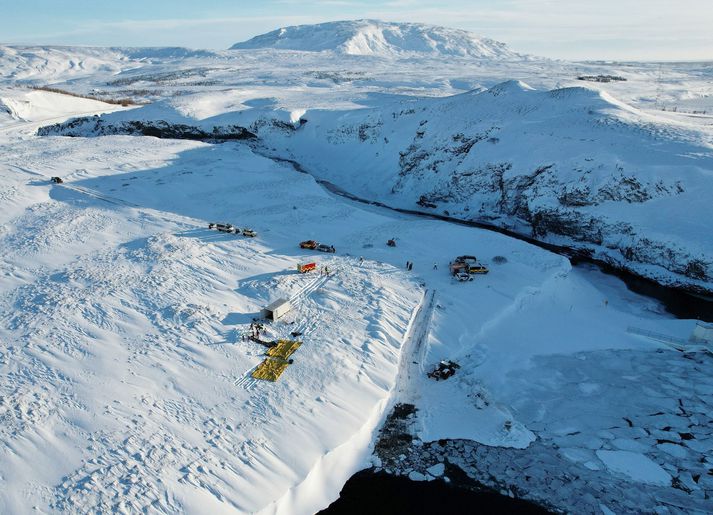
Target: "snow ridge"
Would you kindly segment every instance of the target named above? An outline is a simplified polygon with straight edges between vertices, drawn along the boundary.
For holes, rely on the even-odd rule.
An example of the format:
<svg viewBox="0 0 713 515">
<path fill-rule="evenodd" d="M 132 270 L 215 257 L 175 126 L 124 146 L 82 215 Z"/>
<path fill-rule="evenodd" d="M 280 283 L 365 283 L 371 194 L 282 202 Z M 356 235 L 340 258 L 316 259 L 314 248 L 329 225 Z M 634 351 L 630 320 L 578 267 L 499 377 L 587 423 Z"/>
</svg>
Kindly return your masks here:
<svg viewBox="0 0 713 515">
<path fill-rule="evenodd" d="M 290 26 L 278 29 L 232 46 L 230 50 L 270 48 L 316 52 L 327 51 L 350 55 L 393 57 L 412 55 L 420 55 L 461 57 L 485 59 L 514 59 L 523 57 L 512 51 L 503 43 L 478 36 L 468 31 L 416 23 L 393 23 L 376 20 L 353 20 L 332 22 L 313 25 Z"/>
</svg>

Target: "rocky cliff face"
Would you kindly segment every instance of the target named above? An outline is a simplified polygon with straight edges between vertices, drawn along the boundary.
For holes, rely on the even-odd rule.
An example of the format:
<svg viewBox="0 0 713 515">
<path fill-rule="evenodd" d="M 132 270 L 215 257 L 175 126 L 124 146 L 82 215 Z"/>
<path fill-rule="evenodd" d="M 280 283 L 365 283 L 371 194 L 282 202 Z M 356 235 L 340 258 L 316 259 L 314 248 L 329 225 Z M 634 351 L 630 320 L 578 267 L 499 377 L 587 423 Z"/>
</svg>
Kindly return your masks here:
<svg viewBox="0 0 713 515">
<path fill-rule="evenodd" d="M 257 136 L 245 128 L 237 125 L 214 126 L 211 131 L 198 126 L 181 123 L 171 123 L 164 120 L 136 120 L 116 121 L 98 116 L 77 118 L 63 123 L 42 127 L 36 132 L 40 136 L 63 136 L 76 137 L 118 135 L 150 136 L 165 139 L 184 139 L 204 141 L 219 141 L 252 139 Z"/>
</svg>

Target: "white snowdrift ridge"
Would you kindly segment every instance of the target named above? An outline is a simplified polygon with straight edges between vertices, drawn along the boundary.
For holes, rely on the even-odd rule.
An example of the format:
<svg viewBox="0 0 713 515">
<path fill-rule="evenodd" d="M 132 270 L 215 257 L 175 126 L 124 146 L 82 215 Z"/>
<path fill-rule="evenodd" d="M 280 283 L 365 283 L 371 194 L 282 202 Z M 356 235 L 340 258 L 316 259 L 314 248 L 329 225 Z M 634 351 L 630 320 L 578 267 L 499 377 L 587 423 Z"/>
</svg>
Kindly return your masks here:
<svg viewBox="0 0 713 515">
<path fill-rule="evenodd" d="M 278 29 L 232 46 L 230 50 L 255 49 L 268 48 L 317 52 L 330 50 L 344 54 L 388 57 L 412 54 L 438 56 L 498 59 L 514 59 L 523 57 L 512 51 L 503 43 L 479 36 L 467 31 L 417 23 L 394 23 L 375 20 L 356 20 L 331 22 L 314 25 L 292 26 Z"/>
</svg>

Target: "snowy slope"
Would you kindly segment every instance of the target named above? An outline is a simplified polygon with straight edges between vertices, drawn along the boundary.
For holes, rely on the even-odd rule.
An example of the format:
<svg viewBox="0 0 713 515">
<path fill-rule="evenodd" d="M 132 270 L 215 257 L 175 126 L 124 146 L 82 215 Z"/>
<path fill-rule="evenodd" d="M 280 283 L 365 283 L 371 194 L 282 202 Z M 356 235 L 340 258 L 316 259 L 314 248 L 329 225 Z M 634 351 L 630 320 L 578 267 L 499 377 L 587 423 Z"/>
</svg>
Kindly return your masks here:
<svg viewBox="0 0 713 515">
<path fill-rule="evenodd" d="M 174 126 L 187 133 L 197 127 L 204 136 L 240 137 L 241 131 L 280 154 L 300 161 L 308 170 L 354 194 L 394 205 L 487 222 L 552 243 L 570 246 L 659 282 L 703 292 L 713 292 L 713 243 L 708 225 L 713 213 L 709 200 L 713 195 L 713 132 L 691 124 L 653 117 L 594 89 L 579 87 L 540 92 L 519 81 L 508 81 L 487 90 L 438 99 L 417 99 L 358 110 L 290 112 L 268 109 L 244 109 L 196 120 L 196 113 L 172 101 L 94 119 L 78 120 L 43 130 L 42 134 L 90 135 L 171 133 Z M 206 103 L 198 96 L 195 105 Z"/>
<path fill-rule="evenodd" d="M 285 27 L 233 45 L 230 50 L 260 49 L 267 48 L 318 52 L 328 50 L 343 54 L 369 56 L 392 57 L 403 57 L 409 55 L 498 59 L 514 59 L 523 57 L 508 49 L 505 44 L 489 39 L 480 37 L 467 31 L 416 23 L 397 23 L 374 20 L 354 20 Z"/>
<path fill-rule="evenodd" d="M 75 80 L 90 76 L 100 76 L 109 77 L 122 71 L 156 63 L 173 62 L 193 58 L 209 58 L 216 57 L 216 53 L 206 50 L 195 50 L 184 48 L 158 48 L 148 47 L 126 48 L 117 47 L 111 48 L 98 47 L 6 46 L 0 45 L 0 77 L 5 81 L 45 83 L 55 83 L 68 80 Z"/>
<path fill-rule="evenodd" d="M 99 73 L 114 73 L 122 69 L 122 61 L 126 59 L 117 52 L 108 49 L 100 48 L 70 47 L 20 47 L 0 46 L 0 67 L 3 79 L 15 81 L 44 80 L 51 77 L 55 81 L 73 79 Z"/>
<path fill-rule="evenodd" d="M 56 141 L 38 155 L 30 144 L 14 144 L 13 168 L 5 168 L 3 202 L 13 209 L 3 210 L 0 294 L 0 338 L 11 345 L 3 348 L 3 443 L 13 451 L 1 455 L 2 483 L 0 502 L 3 512 L 24 512 L 28 499 L 57 511 L 139 510 L 150 505 L 167 510 L 269 511 L 290 510 L 307 513 L 330 502 L 348 476 L 361 465 L 374 428 L 386 406 L 398 367 L 400 346 L 419 296 L 419 287 L 393 266 L 374 263 L 347 274 L 356 262 L 343 256 L 319 259 L 337 272 L 331 279 L 294 273 L 296 263 L 312 257 L 297 249 L 295 233 L 341 243 L 331 219 L 339 221 L 346 211 L 318 190 L 310 178 L 292 173 L 244 150 L 184 144 L 118 138 L 89 148 L 80 141 Z M 262 307 L 279 296 L 291 297 L 312 284 L 320 287 L 301 296 L 284 322 L 270 325 L 268 338 L 289 337 L 290 331 L 300 331 L 304 344 L 278 384 L 256 383 L 248 374 L 263 359 L 264 349 L 240 338 Z M 230 219 L 256 228 L 261 236 L 252 241 L 207 230 L 207 219 Z M 63 175 L 67 185 L 52 189 L 38 172 Z M 295 210 L 281 202 L 287 196 L 311 209 Z M 323 225 L 317 235 L 310 228 L 318 221 Z M 26 494 L 28 484 L 42 487 Z"/>
<path fill-rule="evenodd" d="M 528 385 L 507 384 L 502 378 L 529 370 L 536 356 L 614 348 L 651 348 L 623 330 L 634 323 L 679 336 L 686 333 L 689 324 L 660 315 L 660 307 L 621 295 L 621 285 L 603 290 L 574 273 L 564 258 L 501 235 L 435 221 L 395 217 L 357 208 L 320 190 L 312 179 L 230 143 L 218 146 L 141 137 L 112 136 L 100 138 L 25 138 L 0 145 L 9 157 L 3 168 L 0 299 L 0 339 L 10 343 L 0 353 L 4 453 L 0 453 L 0 503 L 3 512 L 22 512 L 32 505 L 51 512 L 155 509 L 170 512 L 251 512 L 310 513 L 332 501 L 349 474 L 364 465 L 373 429 L 394 393 L 418 399 L 421 414 L 418 431 L 423 439 L 470 438 L 492 445 L 525 447 L 533 434 L 508 404 L 513 396 L 522 402 Z M 316 257 L 295 246 L 304 237 L 335 243 L 338 255 L 317 258 L 339 272 L 299 303 L 290 318 L 269 328 L 270 338 L 299 330 L 305 343 L 278 384 L 255 384 L 247 375 L 262 358 L 263 349 L 239 337 L 262 306 L 279 296 L 295 294 L 314 280 L 291 272 L 297 262 Z M 472 284 L 455 284 L 445 271 L 448 259 L 462 252 L 475 252 L 493 271 Z M 435 385 L 423 374 L 442 358 L 458 358 L 464 370 L 455 380 Z M 205 221 L 219 219 L 254 227 L 260 235 L 254 241 L 206 230 Z M 415 347 L 407 343 L 424 283 L 437 294 L 414 333 L 426 332 Z M 563 319 L 539 336 L 523 337 L 534 324 Z M 66 185 L 51 187 L 46 175 L 63 175 Z M 396 249 L 384 246 L 385 235 L 399 237 Z M 404 260 L 416 261 L 414 275 L 403 272 Z M 414 375 L 398 376 L 416 360 Z"/>
<path fill-rule="evenodd" d="M 72 115 L 78 112 L 94 112 L 98 113 L 117 109 L 115 106 L 99 101 L 39 90 L 7 89 L 9 90 L 0 89 L 0 115 L 8 114 L 6 121 L 12 120 L 17 121 L 35 122 Z M 0 127 L 4 125 L 0 117 Z"/>
</svg>

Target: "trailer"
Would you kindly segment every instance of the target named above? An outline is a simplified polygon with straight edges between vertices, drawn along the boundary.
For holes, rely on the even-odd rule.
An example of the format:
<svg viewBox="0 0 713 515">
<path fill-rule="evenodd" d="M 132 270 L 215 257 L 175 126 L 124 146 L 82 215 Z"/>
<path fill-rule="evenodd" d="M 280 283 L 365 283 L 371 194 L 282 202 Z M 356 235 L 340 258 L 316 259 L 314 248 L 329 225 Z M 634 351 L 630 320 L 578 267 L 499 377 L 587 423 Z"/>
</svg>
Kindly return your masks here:
<svg viewBox="0 0 713 515">
<path fill-rule="evenodd" d="M 283 316 L 291 310 L 291 304 L 288 299 L 280 298 L 272 303 L 263 310 L 263 316 L 268 319 L 276 320 Z"/>
</svg>

